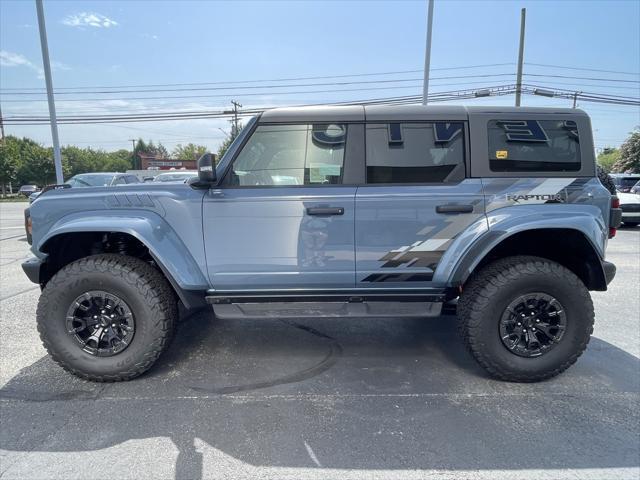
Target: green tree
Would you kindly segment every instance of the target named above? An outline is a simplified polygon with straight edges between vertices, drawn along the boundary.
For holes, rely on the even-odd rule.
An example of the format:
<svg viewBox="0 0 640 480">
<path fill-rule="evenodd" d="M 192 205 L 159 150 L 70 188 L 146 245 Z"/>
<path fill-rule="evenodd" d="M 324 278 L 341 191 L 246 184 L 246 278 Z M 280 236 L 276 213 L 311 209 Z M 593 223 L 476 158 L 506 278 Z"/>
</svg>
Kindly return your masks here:
<svg viewBox="0 0 640 480">
<path fill-rule="evenodd" d="M 20 156 L 21 162 L 16 175 L 19 184 L 35 184 L 39 186 L 44 186 L 48 184 L 55 183 L 56 179 L 54 162 L 52 149 L 43 147 L 39 144 L 28 138 L 23 138 L 21 142 L 20 151 Z M 69 173 L 70 169 L 66 161 L 62 161 L 63 175 L 66 177 Z"/>
<path fill-rule="evenodd" d="M 597 158 L 597 162 L 607 173 L 611 173 L 614 165 L 620 158 L 620 151 L 615 148 L 607 147 L 599 154 Z"/>
<path fill-rule="evenodd" d="M 180 144 L 176 145 L 172 152 L 172 157 L 176 159 L 183 160 L 196 160 L 200 157 L 207 152 L 207 147 L 202 145 L 197 145 L 193 143 L 189 143 L 185 145 Z"/>
<path fill-rule="evenodd" d="M 130 152 L 124 148 L 120 150 L 106 153 L 105 171 L 110 171 L 125 172 L 125 171 L 133 168 Z"/>
<path fill-rule="evenodd" d="M 640 173 L 640 128 L 637 128 L 627 139 L 622 145 L 619 150 L 619 160 L 613 165 L 613 170 L 617 172 L 630 173 Z"/>
<path fill-rule="evenodd" d="M 7 184 L 16 180 L 16 175 L 18 167 L 19 152 L 18 139 L 12 136 L 10 136 L 0 141 L 0 181 L 2 197 L 6 197 L 6 186 Z"/>
</svg>

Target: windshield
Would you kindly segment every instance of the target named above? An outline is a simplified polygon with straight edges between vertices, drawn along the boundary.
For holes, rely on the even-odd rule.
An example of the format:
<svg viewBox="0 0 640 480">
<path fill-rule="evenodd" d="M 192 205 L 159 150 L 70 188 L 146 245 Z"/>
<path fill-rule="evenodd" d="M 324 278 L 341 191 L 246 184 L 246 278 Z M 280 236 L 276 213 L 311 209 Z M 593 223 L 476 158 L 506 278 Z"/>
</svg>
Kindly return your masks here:
<svg viewBox="0 0 640 480">
<path fill-rule="evenodd" d="M 66 182 L 74 188 L 81 187 L 106 186 L 110 185 L 115 175 L 82 174 L 73 177 Z"/>
<path fill-rule="evenodd" d="M 618 180 L 617 184 L 622 187 L 633 187 L 638 181 L 638 177 L 619 177 Z"/>
<path fill-rule="evenodd" d="M 164 182 L 183 181 L 189 178 L 197 176 L 197 172 L 180 172 L 176 173 L 172 173 L 160 174 L 154 178 L 153 182 Z"/>
</svg>

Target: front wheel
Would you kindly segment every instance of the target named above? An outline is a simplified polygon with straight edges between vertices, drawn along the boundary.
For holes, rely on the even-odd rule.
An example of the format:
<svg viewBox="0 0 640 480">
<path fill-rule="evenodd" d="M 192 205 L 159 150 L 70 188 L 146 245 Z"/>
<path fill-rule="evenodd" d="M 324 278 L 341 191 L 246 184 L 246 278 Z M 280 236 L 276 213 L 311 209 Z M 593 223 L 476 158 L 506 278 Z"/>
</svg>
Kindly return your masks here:
<svg viewBox="0 0 640 480">
<path fill-rule="evenodd" d="M 465 286 L 458 304 L 459 328 L 466 346 L 476 360 L 490 375 L 501 380 L 521 382 L 535 382 L 556 376 L 573 364 L 586 348 L 593 330 L 594 310 L 588 290 L 575 274 L 560 264 L 543 258 L 528 256 L 515 256 L 502 259 L 487 265 L 471 278 Z"/>
<path fill-rule="evenodd" d="M 149 369 L 168 345 L 171 339 L 177 315 L 177 304 L 174 292 L 160 272 L 140 259 L 114 254 L 103 254 L 83 258 L 66 266 L 56 273 L 43 290 L 37 309 L 37 324 L 43 344 L 53 359 L 66 370 L 84 379 L 101 382 L 120 381 L 132 379 Z"/>
</svg>

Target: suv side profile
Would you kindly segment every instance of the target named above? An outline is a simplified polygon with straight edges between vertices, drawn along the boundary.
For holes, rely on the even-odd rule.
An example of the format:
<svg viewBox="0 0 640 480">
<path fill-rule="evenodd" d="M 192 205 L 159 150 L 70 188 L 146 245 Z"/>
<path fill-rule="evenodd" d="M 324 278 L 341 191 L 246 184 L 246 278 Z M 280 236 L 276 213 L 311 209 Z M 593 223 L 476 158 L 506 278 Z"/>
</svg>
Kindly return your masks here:
<svg viewBox="0 0 640 480">
<path fill-rule="evenodd" d="M 178 301 L 189 309 L 209 305 L 220 318 L 411 316 L 439 316 L 444 306 L 456 306 L 461 337 L 475 359 L 494 377 L 510 381 L 531 382 L 553 377 L 573 364 L 586 347 L 593 329 L 594 312 L 589 290 L 606 290 L 616 266 L 604 260 L 607 242 L 621 222 L 616 200 L 597 178 L 590 120 L 582 110 L 496 107 L 346 106 L 273 109 L 251 119 L 216 167 L 209 153 L 199 160 L 197 177 L 187 185 L 156 182 L 112 188 L 59 189 L 46 192 L 30 209 L 34 258 L 22 265 L 29 278 L 43 287 L 36 316 L 41 337 L 52 358 L 71 373 L 93 381 L 131 380 L 151 367 L 169 343 L 176 322 Z"/>
</svg>

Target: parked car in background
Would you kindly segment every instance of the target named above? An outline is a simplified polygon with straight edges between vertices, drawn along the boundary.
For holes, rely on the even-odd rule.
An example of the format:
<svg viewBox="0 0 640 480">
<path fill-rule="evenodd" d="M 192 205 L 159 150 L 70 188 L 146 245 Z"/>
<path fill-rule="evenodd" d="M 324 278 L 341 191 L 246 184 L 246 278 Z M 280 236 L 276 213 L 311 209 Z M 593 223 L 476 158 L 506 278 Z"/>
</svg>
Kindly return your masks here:
<svg viewBox="0 0 640 480">
<path fill-rule="evenodd" d="M 624 193 L 629 193 L 634 186 L 640 181 L 640 174 L 610 174 L 615 184 L 618 191 Z"/>
<path fill-rule="evenodd" d="M 171 172 L 162 173 L 158 174 L 153 180 L 155 182 L 162 182 L 183 183 L 187 181 L 191 178 L 197 177 L 198 175 L 197 171 L 169 171 Z"/>
<path fill-rule="evenodd" d="M 87 187 L 109 186 L 142 183 L 136 175 L 124 173 L 110 172 L 98 172 L 94 173 L 87 173 L 75 175 L 64 183 L 72 188 Z M 29 199 L 30 204 L 41 195 L 42 191 L 37 191 L 27 195 Z"/>
<path fill-rule="evenodd" d="M 37 186 L 37 185 L 30 184 L 28 185 L 22 185 L 18 191 L 18 194 L 25 195 L 23 196 L 28 197 L 39 190 Z"/>
<path fill-rule="evenodd" d="M 89 173 L 79 174 L 72 177 L 64 183 L 71 185 L 72 188 L 83 187 L 109 186 L 142 183 L 137 176 L 132 174 L 112 172 L 100 172 L 96 173 Z"/>
<path fill-rule="evenodd" d="M 625 226 L 632 227 L 638 226 L 640 223 L 640 195 L 629 193 L 618 193 L 617 196 L 619 200 L 622 211 L 622 221 Z"/>
<path fill-rule="evenodd" d="M 640 194 L 640 181 L 639 181 L 631 188 L 630 193 L 635 194 Z"/>
</svg>

